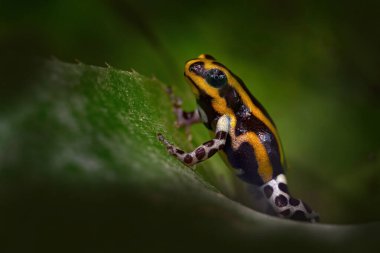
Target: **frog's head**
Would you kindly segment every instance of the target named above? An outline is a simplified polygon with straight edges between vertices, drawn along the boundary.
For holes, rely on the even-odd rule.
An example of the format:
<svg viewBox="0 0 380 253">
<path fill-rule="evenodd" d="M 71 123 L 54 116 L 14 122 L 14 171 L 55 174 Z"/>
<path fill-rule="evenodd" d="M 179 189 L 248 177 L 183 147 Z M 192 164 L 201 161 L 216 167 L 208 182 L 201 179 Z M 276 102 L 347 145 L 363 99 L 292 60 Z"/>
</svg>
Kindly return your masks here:
<svg viewBox="0 0 380 253">
<path fill-rule="evenodd" d="M 223 65 L 215 61 L 215 58 L 210 55 L 206 54 L 202 54 L 197 58 L 193 59 L 186 62 L 184 74 L 191 87 L 194 94 L 198 97 L 202 94 L 208 95 L 213 98 L 220 98 L 221 94 L 221 90 L 228 88 L 230 81 L 233 77 L 229 70 Z"/>
</svg>

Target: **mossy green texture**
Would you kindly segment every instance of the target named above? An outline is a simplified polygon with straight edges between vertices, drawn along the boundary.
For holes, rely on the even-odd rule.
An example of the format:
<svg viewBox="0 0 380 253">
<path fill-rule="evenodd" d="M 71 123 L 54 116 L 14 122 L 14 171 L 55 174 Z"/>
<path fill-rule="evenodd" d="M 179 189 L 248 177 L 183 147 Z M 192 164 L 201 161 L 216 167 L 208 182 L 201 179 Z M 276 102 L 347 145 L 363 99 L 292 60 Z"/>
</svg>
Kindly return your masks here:
<svg viewBox="0 0 380 253">
<path fill-rule="evenodd" d="M 0 119 L 0 216 L 5 250 L 25 249 L 43 251 L 66 252 L 72 247 L 79 251 L 86 250 L 108 252 L 122 247 L 133 250 L 153 250 L 157 251 L 178 250 L 182 252 L 200 249 L 215 250 L 246 250 L 286 251 L 295 248 L 315 252 L 326 250 L 343 249 L 351 251 L 372 247 L 380 224 L 349 226 L 301 223 L 274 218 L 256 212 L 228 198 L 220 192 L 221 184 L 234 189 L 234 182 L 230 181 L 228 171 L 208 177 L 198 171 L 190 170 L 168 155 L 165 149 L 156 139 L 156 133 L 161 132 L 173 141 L 188 149 L 193 145 L 187 142 L 184 132 L 174 127 L 174 118 L 164 84 L 153 78 L 147 78 L 135 72 L 122 71 L 107 67 L 97 67 L 80 64 L 67 64 L 56 60 L 45 63 L 39 78 L 31 92 L 18 100 L 15 106 L 4 109 Z M 206 163 L 211 170 L 219 168 L 221 162 L 217 159 Z M 203 138 L 203 134 L 195 134 L 194 139 Z"/>
</svg>

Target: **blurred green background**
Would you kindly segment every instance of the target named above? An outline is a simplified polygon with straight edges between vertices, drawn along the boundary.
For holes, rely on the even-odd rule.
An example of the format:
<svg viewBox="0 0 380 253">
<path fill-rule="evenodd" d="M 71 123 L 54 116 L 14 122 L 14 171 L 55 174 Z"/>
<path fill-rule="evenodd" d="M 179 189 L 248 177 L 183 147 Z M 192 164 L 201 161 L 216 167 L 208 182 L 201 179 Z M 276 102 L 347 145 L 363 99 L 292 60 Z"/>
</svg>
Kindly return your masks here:
<svg viewBox="0 0 380 253">
<path fill-rule="evenodd" d="M 56 58 L 68 62 L 81 62 L 85 64 L 101 66 L 109 65 L 118 69 L 134 70 L 148 77 L 154 76 L 162 82 L 173 86 L 176 93 L 183 98 L 187 109 L 195 106 L 190 90 L 183 79 L 183 66 L 185 61 L 202 53 L 211 54 L 242 78 L 252 92 L 264 105 L 272 116 L 280 132 L 289 168 L 287 172 L 290 186 L 295 195 L 304 199 L 321 214 L 323 221 L 333 223 L 361 223 L 379 220 L 380 206 L 380 55 L 379 2 L 309 1 L 282 1 L 278 0 L 262 1 L 177 1 L 119 0 L 109 1 L 83 0 L 37 1 L 2 1 L 0 8 L 0 50 L 1 110 L 8 113 L 35 88 L 30 85 L 40 71 L 36 60 Z M 221 188 L 215 172 L 202 167 L 200 172 L 206 180 Z M 208 136 L 202 125 L 192 129 L 195 136 L 194 143 L 198 143 Z"/>
</svg>

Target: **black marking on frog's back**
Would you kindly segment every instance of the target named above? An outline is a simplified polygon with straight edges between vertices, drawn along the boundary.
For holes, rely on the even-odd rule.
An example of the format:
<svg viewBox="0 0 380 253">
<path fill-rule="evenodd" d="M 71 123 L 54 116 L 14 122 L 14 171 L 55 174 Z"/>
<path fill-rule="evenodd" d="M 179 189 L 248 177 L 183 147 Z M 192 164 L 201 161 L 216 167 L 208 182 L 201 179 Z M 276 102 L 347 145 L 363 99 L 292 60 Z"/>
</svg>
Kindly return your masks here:
<svg viewBox="0 0 380 253">
<path fill-rule="evenodd" d="M 244 134 L 248 132 L 252 132 L 256 134 L 265 148 L 271 163 L 273 170 L 273 178 L 280 174 L 284 172 L 284 168 L 281 162 L 280 153 L 280 147 L 274 135 L 267 126 L 258 119 L 251 114 L 245 116 L 239 115 L 239 111 L 235 114 L 237 114 L 237 121 L 235 131 L 235 135 L 238 136 Z M 245 107 L 244 105 L 241 107 Z"/>
<path fill-rule="evenodd" d="M 262 179 L 258 173 L 258 164 L 256 158 L 255 153 L 252 147 L 249 143 L 245 142 L 241 144 L 237 151 L 232 149 L 231 140 L 230 136 L 228 136 L 225 147 L 223 151 L 224 151 L 232 167 L 237 170 L 237 176 L 242 180 L 248 183 L 256 185 L 261 185 L 264 183 Z"/>
<path fill-rule="evenodd" d="M 241 86 L 246 93 L 247 93 L 254 105 L 258 107 L 269 120 L 273 125 L 274 126 L 276 125 L 272 119 L 269 114 L 259 101 L 252 95 L 246 86 L 242 79 L 241 79 L 233 73 L 230 71 L 231 74 Z"/>
<path fill-rule="evenodd" d="M 280 153 L 280 147 L 274 135 L 268 127 L 260 120 L 252 114 L 252 113 L 243 102 L 238 93 L 230 86 L 227 87 L 219 91 L 219 95 L 226 99 L 227 106 L 233 110 L 235 114 L 236 118 L 235 135 L 238 136 L 251 132 L 255 133 L 259 138 L 261 142 L 264 146 L 268 154 L 273 170 L 273 177 L 274 177 L 284 172 L 283 166 L 281 162 Z"/>
<path fill-rule="evenodd" d="M 212 56 L 208 54 L 202 54 L 203 57 L 210 60 L 214 60 L 216 59 Z"/>
</svg>

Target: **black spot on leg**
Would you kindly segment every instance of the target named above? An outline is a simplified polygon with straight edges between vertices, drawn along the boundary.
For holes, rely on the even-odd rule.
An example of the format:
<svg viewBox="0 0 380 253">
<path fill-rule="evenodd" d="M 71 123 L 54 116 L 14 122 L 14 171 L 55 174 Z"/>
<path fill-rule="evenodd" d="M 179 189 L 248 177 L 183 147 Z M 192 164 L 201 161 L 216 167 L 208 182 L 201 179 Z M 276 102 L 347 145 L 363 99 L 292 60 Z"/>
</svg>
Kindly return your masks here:
<svg viewBox="0 0 380 253">
<path fill-rule="evenodd" d="M 193 160 L 194 159 L 190 156 L 192 155 L 187 155 L 184 157 L 184 161 L 186 164 L 190 164 Z"/>
<path fill-rule="evenodd" d="M 280 190 L 286 193 L 288 193 L 288 188 L 286 184 L 284 183 L 279 183 L 278 186 Z"/>
<path fill-rule="evenodd" d="M 275 202 L 276 206 L 281 207 L 283 207 L 287 205 L 288 203 L 288 202 L 287 198 L 283 195 L 280 194 L 280 195 L 275 198 Z"/>
<path fill-rule="evenodd" d="M 198 148 L 195 152 L 195 156 L 196 154 L 197 159 L 201 160 L 205 155 L 206 153 L 204 148 L 202 147 Z"/>
<path fill-rule="evenodd" d="M 271 196 L 273 192 L 273 188 L 271 186 L 267 185 L 268 186 L 265 186 L 263 190 L 266 197 L 267 198 L 269 199 Z"/>
<path fill-rule="evenodd" d="M 287 209 L 279 213 L 285 217 L 289 216 L 290 212 L 290 209 Z"/>
<path fill-rule="evenodd" d="M 176 152 L 177 154 L 181 154 L 181 155 L 185 153 L 183 150 L 177 149 L 176 148 Z"/>
<path fill-rule="evenodd" d="M 290 205 L 294 206 L 298 206 L 300 202 L 299 200 L 291 197 L 289 200 Z"/>
<path fill-rule="evenodd" d="M 213 155 L 219 150 L 217 149 L 211 149 L 208 154 L 208 158 L 209 158 Z"/>
<path fill-rule="evenodd" d="M 171 155 L 176 156 L 176 153 L 174 148 L 172 147 L 174 146 L 167 146 L 167 150 Z"/>
<path fill-rule="evenodd" d="M 308 219 L 306 217 L 304 212 L 302 211 L 298 210 L 296 211 L 295 211 L 293 215 L 290 218 L 294 220 L 303 221 L 307 221 Z"/>
<path fill-rule="evenodd" d="M 202 144 L 206 146 L 206 147 L 210 147 L 214 145 L 214 140 L 211 140 Z"/>
<path fill-rule="evenodd" d="M 220 131 L 216 133 L 216 139 L 226 139 L 227 135 L 228 134 L 224 131 Z"/>
</svg>

